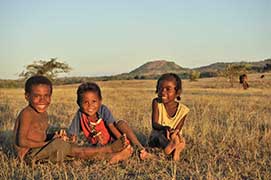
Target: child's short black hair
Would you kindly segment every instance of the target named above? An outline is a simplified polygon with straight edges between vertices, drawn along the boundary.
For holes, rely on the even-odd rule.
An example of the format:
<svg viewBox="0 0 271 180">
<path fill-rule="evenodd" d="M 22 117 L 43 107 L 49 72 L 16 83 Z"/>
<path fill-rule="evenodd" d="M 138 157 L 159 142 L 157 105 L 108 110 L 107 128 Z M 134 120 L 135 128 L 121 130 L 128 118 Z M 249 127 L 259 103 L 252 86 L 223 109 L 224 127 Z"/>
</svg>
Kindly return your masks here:
<svg viewBox="0 0 271 180">
<path fill-rule="evenodd" d="M 177 74 L 173 73 L 166 73 L 164 74 L 158 79 L 156 87 L 156 93 L 158 93 L 159 87 L 161 83 L 165 80 L 175 80 L 176 84 L 175 91 L 176 89 L 176 92 L 180 90 L 181 92 L 182 90 L 182 83 L 181 79 Z M 178 95 L 177 99 L 180 100 L 180 98 Z"/>
<path fill-rule="evenodd" d="M 50 88 L 50 92 L 52 95 L 52 83 L 47 77 L 39 75 L 36 75 L 31 77 L 26 81 L 25 86 L 25 93 L 31 93 L 32 87 L 34 85 L 44 84 L 49 86 Z"/>
<path fill-rule="evenodd" d="M 102 98 L 101 91 L 99 86 L 96 83 L 92 82 L 85 82 L 87 83 L 83 83 L 78 87 L 77 92 L 77 103 L 80 107 L 82 102 L 83 96 L 84 93 L 89 91 L 97 93 L 98 96 L 101 101 Z"/>
</svg>

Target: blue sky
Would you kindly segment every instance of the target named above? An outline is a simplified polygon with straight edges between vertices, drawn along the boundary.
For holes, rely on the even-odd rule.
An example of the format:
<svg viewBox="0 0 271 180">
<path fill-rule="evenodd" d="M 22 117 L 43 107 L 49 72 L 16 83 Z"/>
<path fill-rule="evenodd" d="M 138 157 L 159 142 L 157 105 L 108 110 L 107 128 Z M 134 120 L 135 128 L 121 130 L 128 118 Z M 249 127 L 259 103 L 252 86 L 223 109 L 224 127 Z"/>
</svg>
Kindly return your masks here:
<svg viewBox="0 0 271 180">
<path fill-rule="evenodd" d="M 13 79 L 18 78 L 18 74 L 29 64 L 36 60 L 48 60 L 53 57 L 57 57 L 61 61 L 68 63 L 73 69 L 68 76 L 87 76 L 108 75 L 128 72 L 149 61 L 162 59 L 173 61 L 183 67 L 193 68 L 217 62 L 250 61 L 256 61 L 271 58 L 271 0 L 222 0 L 218 1 L 212 0 L 185 1 L 181 0 L 144 0 L 130 1 L 126 0 L 100 1 L 49 0 L 45 1 L 35 0 L 0 0 L 0 79 Z"/>
</svg>

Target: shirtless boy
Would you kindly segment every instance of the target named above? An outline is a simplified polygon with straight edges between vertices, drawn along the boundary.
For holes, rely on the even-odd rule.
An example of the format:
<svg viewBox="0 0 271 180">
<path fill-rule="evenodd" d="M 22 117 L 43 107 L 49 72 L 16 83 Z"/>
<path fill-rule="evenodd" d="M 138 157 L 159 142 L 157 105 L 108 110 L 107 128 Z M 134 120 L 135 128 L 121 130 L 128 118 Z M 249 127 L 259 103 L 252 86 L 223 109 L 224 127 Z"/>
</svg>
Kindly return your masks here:
<svg viewBox="0 0 271 180">
<path fill-rule="evenodd" d="M 108 146 L 100 147 L 81 147 L 64 141 L 61 137 L 56 134 L 47 134 L 47 130 L 49 126 L 48 121 L 48 115 L 46 111 L 51 101 L 52 89 L 52 84 L 50 80 L 43 76 L 33 76 L 26 81 L 25 86 L 25 98 L 29 104 L 20 113 L 16 120 L 14 128 L 14 143 L 18 158 L 22 161 L 25 159 L 30 159 L 33 166 L 37 160 L 48 159 L 54 162 L 62 163 L 66 156 L 76 157 L 86 159 L 104 159 L 109 160 L 109 163 L 116 163 L 127 158 L 132 152 L 131 146 L 126 144 L 125 145 L 126 140 L 125 137 L 114 143 Z"/>
</svg>

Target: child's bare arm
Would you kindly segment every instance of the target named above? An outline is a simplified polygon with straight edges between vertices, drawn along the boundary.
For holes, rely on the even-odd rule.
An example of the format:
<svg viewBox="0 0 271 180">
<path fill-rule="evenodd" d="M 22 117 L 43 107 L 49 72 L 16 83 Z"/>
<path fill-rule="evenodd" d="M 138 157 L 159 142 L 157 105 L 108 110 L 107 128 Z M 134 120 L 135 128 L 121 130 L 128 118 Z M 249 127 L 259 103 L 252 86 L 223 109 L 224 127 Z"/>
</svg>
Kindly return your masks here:
<svg viewBox="0 0 271 180">
<path fill-rule="evenodd" d="M 157 100 L 158 99 L 154 99 L 152 103 L 152 128 L 156 130 L 167 130 L 165 131 L 172 129 L 168 126 L 162 126 L 162 125 L 158 123 L 159 114 Z"/>
<path fill-rule="evenodd" d="M 183 127 L 186 117 L 186 115 L 185 115 L 180 122 L 179 122 L 174 131 L 176 130 L 181 131 L 182 127 Z"/>
<path fill-rule="evenodd" d="M 109 129 L 114 136 L 118 139 L 122 136 L 121 132 L 118 130 L 114 124 L 115 123 L 110 123 L 108 126 Z"/>
</svg>

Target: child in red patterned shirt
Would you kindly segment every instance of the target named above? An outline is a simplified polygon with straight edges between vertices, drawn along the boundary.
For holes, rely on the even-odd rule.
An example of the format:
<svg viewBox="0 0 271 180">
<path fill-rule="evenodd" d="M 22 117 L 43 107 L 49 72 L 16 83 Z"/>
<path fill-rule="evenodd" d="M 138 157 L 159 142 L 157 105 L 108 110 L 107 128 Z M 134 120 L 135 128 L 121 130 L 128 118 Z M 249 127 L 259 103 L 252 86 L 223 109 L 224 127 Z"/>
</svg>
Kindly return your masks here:
<svg viewBox="0 0 271 180">
<path fill-rule="evenodd" d="M 139 149 L 141 160 L 155 157 L 146 151 L 146 150 L 138 140 L 133 131 L 129 126 L 127 122 L 123 120 L 116 121 L 109 110 L 106 106 L 102 104 L 102 99 L 100 87 L 95 83 L 90 82 L 88 83 L 84 83 L 79 86 L 77 90 L 77 103 L 80 108 L 72 122 L 68 130 L 68 134 L 76 137 L 82 130 L 85 136 L 91 144 L 100 145 L 104 145 L 111 142 L 115 139 L 119 139 L 122 135 L 126 135 L 128 140 Z"/>
</svg>

